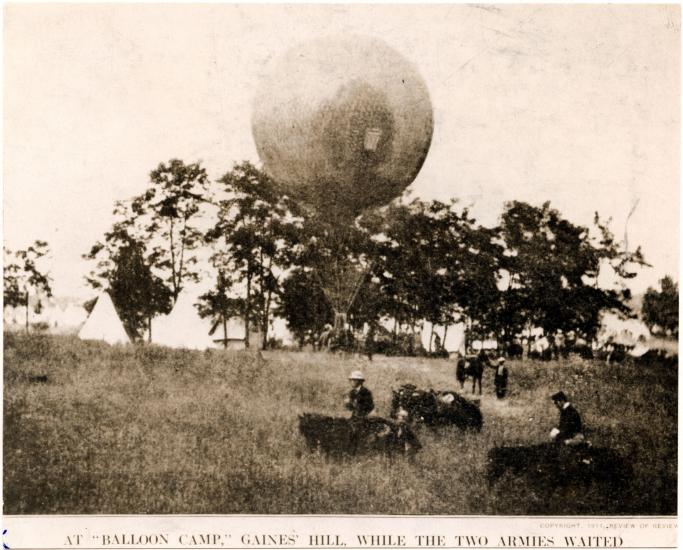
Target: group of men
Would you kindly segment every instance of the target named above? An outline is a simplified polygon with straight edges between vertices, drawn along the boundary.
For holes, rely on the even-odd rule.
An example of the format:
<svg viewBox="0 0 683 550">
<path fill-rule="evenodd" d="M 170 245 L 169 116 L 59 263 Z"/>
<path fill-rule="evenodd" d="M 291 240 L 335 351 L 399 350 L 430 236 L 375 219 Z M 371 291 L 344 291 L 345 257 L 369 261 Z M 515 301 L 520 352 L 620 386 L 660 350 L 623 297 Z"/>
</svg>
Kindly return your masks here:
<svg viewBox="0 0 683 550">
<path fill-rule="evenodd" d="M 551 440 L 559 444 L 572 447 L 585 443 L 581 418 L 576 408 L 572 405 L 563 391 L 559 391 L 551 396 L 552 401 L 558 409 L 560 414 L 559 425 L 551 430 L 550 435 Z M 374 410 L 374 401 L 371 391 L 364 385 L 365 379 L 361 371 L 353 371 L 349 376 L 351 388 L 345 399 L 345 406 L 351 413 L 352 419 L 360 419 L 365 418 Z M 505 360 L 497 363 L 504 366 Z"/>
</svg>

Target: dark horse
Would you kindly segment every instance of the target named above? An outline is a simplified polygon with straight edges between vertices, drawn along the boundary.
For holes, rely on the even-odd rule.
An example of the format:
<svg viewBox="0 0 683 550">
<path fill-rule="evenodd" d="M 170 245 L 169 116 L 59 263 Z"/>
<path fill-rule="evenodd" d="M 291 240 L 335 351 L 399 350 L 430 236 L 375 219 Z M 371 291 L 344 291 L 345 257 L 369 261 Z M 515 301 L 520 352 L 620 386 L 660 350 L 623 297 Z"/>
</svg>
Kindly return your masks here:
<svg viewBox="0 0 683 550">
<path fill-rule="evenodd" d="M 463 430 L 471 429 L 480 430 L 483 423 L 482 415 L 478 405 L 464 398 L 455 392 L 449 391 L 420 390 L 411 384 L 406 384 L 392 392 L 392 400 L 391 417 L 396 418 L 400 410 L 407 411 L 410 422 L 423 422 L 427 425 L 433 427 L 439 425 L 453 425 Z"/>
<path fill-rule="evenodd" d="M 487 476 L 490 487 L 507 472 L 517 476 L 524 476 L 533 484 L 551 486 L 566 486 L 572 484 L 589 484 L 593 482 L 604 484 L 612 490 L 621 490 L 627 487 L 633 475 L 632 465 L 612 449 L 595 447 L 585 445 L 574 447 L 564 446 L 552 443 L 514 447 L 497 447 L 490 450 L 488 454 Z"/>
<path fill-rule="evenodd" d="M 516 342 L 510 342 L 506 347 L 506 353 L 509 358 L 514 359 L 521 359 L 523 356 L 523 347 L 520 343 Z"/>
<path fill-rule="evenodd" d="M 387 454 L 400 453 L 415 453 L 422 447 L 409 426 L 401 424 L 379 417 L 371 417 L 354 419 L 333 417 L 317 414 L 306 413 L 299 416 L 299 431 L 303 436 L 310 450 L 320 450 L 328 454 L 340 456 L 347 455 L 354 455 L 369 452 L 383 452 Z"/>
<path fill-rule="evenodd" d="M 491 366 L 485 354 L 481 353 L 475 356 L 469 355 L 459 358 L 456 365 L 456 378 L 463 390 L 465 381 L 468 377 L 472 377 L 472 393 L 474 393 L 478 382 L 480 396 L 482 392 L 482 377 L 486 366 Z"/>
</svg>

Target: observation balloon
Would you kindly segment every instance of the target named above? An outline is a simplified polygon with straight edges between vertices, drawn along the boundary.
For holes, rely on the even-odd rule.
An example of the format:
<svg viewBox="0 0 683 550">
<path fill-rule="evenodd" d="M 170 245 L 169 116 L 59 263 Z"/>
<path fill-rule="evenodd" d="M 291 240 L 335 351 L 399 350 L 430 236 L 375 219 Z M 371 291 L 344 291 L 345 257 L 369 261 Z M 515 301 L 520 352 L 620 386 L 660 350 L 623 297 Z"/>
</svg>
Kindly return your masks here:
<svg viewBox="0 0 683 550">
<path fill-rule="evenodd" d="M 315 40 L 295 47 L 271 63 L 256 93 L 252 122 L 252 130 L 258 153 L 266 171 L 287 194 L 324 212 L 355 215 L 367 208 L 384 204 L 400 194 L 416 177 L 427 155 L 433 131 L 432 108 L 427 87 L 415 68 L 401 55 L 381 40 L 359 36 L 345 36 Z"/>
</svg>

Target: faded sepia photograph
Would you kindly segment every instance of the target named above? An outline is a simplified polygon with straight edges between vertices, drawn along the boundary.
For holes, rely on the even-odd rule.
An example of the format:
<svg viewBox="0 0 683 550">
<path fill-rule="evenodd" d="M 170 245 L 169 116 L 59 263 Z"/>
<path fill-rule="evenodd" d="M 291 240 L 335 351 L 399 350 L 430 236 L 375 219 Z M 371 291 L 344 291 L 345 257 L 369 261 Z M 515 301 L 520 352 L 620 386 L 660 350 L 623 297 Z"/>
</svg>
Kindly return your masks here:
<svg viewBox="0 0 683 550">
<path fill-rule="evenodd" d="M 3 324 L 3 507 L 6 515 L 95 514 L 273 514 L 463 516 L 676 516 L 677 507 L 680 119 L 680 7 L 676 5 L 461 5 L 10 4 L 4 5 Z"/>
</svg>

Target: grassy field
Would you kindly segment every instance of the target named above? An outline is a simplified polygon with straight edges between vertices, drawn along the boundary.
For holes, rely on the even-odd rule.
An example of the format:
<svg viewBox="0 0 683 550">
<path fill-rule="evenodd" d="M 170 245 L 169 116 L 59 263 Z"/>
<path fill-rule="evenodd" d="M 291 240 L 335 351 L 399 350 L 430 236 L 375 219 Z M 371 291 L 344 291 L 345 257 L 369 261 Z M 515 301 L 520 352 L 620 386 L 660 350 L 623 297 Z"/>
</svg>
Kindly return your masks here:
<svg viewBox="0 0 683 550">
<path fill-rule="evenodd" d="M 484 430 L 471 436 L 450 430 L 418 432 L 425 449 L 412 461 L 374 456 L 338 462 L 308 453 L 297 429 L 297 414 L 308 411 L 344 416 L 342 403 L 348 371 L 360 368 L 365 373 L 380 415 L 388 416 L 391 388 L 405 382 L 440 389 L 455 389 L 454 364 L 445 360 L 377 357 L 374 361 L 310 353 L 271 352 L 260 357 L 244 352 L 184 352 L 155 347 L 114 347 L 69 337 L 5 335 L 4 362 L 4 498 L 6 514 L 95 513 L 355 513 L 382 514 L 673 514 L 676 510 L 677 451 L 677 372 L 660 368 L 610 367 L 577 359 L 551 363 L 511 362 L 511 398 L 499 403 L 492 395 L 492 373 L 485 373 L 483 402 Z M 536 494 L 523 480 L 506 477 L 491 491 L 484 480 L 486 451 L 497 444 L 530 444 L 544 441 L 559 416 L 547 396 L 562 388 L 581 411 L 595 445 L 610 446 L 631 457 L 636 466 L 631 493 L 615 500 L 595 490 L 557 489 L 551 494 Z M 47 384 L 31 378 L 47 374 Z"/>
</svg>

